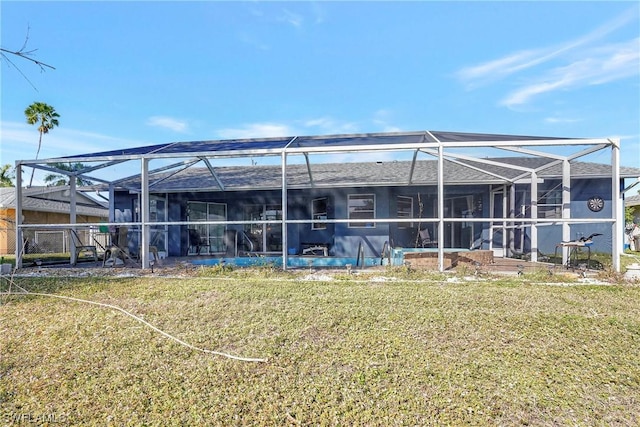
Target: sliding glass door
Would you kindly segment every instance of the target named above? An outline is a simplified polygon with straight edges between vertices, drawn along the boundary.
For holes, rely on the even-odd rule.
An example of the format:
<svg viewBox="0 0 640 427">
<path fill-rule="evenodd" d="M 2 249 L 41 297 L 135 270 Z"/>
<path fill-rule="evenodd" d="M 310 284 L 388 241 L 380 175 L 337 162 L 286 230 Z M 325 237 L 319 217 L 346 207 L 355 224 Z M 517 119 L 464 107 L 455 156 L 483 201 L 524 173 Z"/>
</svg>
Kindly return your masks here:
<svg viewBox="0 0 640 427">
<path fill-rule="evenodd" d="M 244 224 L 244 231 L 251 241 L 253 246 L 250 250 L 257 252 L 278 252 L 282 251 L 282 223 L 271 223 L 269 224 L 259 223 L 257 224 Z M 244 208 L 244 221 L 269 221 L 282 220 L 282 210 L 281 205 L 267 205 L 262 204 L 258 205 L 246 205 Z"/>
<path fill-rule="evenodd" d="M 202 202 L 188 202 L 188 222 L 218 221 L 226 221 L 227 217 L 227 204 Z M 196 229 L 201 237 L 206 239 L 210 247 L 202 249 L 201 254 L 207 253 L 206 250 L 208 249 L 210 253 L 217 253 L 225 251 L 224 237 L 226 226 L 215 224 L 193 224 L 188 227 Z M 195 252 L 196 248 L 190 248 L 190 252 Z"/>
</svg>

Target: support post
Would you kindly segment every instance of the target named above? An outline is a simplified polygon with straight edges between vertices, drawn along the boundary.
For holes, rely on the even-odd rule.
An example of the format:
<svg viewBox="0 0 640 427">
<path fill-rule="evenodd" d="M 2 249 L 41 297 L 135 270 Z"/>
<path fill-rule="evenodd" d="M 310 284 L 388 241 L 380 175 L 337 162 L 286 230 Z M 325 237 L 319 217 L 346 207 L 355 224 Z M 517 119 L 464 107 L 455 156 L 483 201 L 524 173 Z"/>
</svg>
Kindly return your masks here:
<svg viewBox="0 0 640 427">
<path fill-rule="evenodd" d="M 70 205 L 69 222 L 71 226 L 70 229 L 71 233 L 75 233 L 76 229 L 77 217 L 77 211 L 76 209 L 77 205 L 76 190 L 77 180 L 75 175 L 69 175 L 70 190 Z M 75 239 L 69 236 L 70 244 L 70 261 L 71 265 L 76 265 L 77 261 L 76 250 L 76 243 Z"/>
<path fill-rule="evenodd" d="M 533 171 L 531 173 L 531 234 L 530 238 L 531 244 L 531 262 L 537 262 L 538 242 L 538 229 L 537 225 L 538 211 L 538 191 L 537 172 Z"/>
<path fill-rule="evenodd" d="M 612 225 L 612 264 L 614 271 L 621 272 L 621 263 L 620 259 L 622 251 L 621 244 L 621 240 L 624 233 L 624 200 L 621 191 L 622 183 L 620 177 L 620 142 L 619 139 L 612 140 L 612 218 L 614 221 Z"/>
<path fill-rule="evenodd" d="M 562 181 L 562 219 L 571 219 L 571 195 L 570 162 L 565 158 L 562 165 L 563 176 Z M 569 223 L 563 221 L 562 226 L 562 241 L 570 241 L 571 237 L 570 233 L 571 227 Z M 567 265 L 570 247 L 564 246 L 562 248 L 562 265 Z"/>
<path fill-rule="evenodd" d="M 22 268 L 23 264 L 23 258 L 24 244 L 23 231 L 21 227 L 23 220 L 22 205 L 23 207 L 22 170 L 21 163 L 16 162 L 15 170 L 16 178 L 16 201 L 15 222 L 16 226 L 15 231 L 16 240 L 15 249 L 16 268 Z"/>
<path fill-rule="evenodd" d="M 283 270 L 287 270 L 288 258 L 288 240 L 287 225 L 288 211 L 287 207 L 288 203 L 287 196 L 287 182 L 286 178 L 287 160 L 287 154 L 284 150 L 281 155 L 282 163 L 282 195 L 281 199 L 282 207 L 282 248 Z"/>
<path fill-rule="evenodd" d="M 515 184 L 512 184 L 507 187 L 509 204 L 508 207 L 509 218 L 515 218 L 516 214 L 515 210 L 516 202 L 516 197 Z M 515 252 L 515 244 L 516 246 L 515 237 L 515 231 L 516 223 L 510 222 L 509 224 L 511 232 L 510 235 L 510 241 L 509 246 L 512 251 Z M 521 241 L 522 241 L 523 230 L 522 227 L 520 231 Z M 520 251 L 524 253 L 523 245 L 520 245 Z"/>
<path fill-rule="evenodd" d="M 141 235 L 139 251 L 140 259 L 142 268 L 146 269 L 150 267 L 149 250 L 150 235 L 149 214 L 149 179 L 148 175 L 149 165 L 149 159 L 145 158 L 141 158 L 141 199 L 140 203 L 141 223 Z"/>
<path fill-rule="evenodd" d="M 503 234 L 502 244 L 503 256 L 508 256 L 510 255 L 508 251 L 510 247 L 511 239 L 511 233 L 508 227 L 507 221 L 502 221 L 502 236 Z M 505 184 L 502 188 L 502 217 L 507 219 L 508 213 L 508 209 L 509 207 L 508 202 L 507 185 Z"/>
<path fill-rule="evenodd" d="M 114 223 L 115 221 L 115 187 L 113 183 L 109 183 L 109 201 L 110 199 L 109 208 L 109 223 Z"/>
<path fill-rule="evenodd" d="M 444 270 L 444 231 L 445 233 L 444 220 L 444 148 L 440 142 L 438 148 L 438 234 L 438 270 L 442 273 Z"/>
</svg>

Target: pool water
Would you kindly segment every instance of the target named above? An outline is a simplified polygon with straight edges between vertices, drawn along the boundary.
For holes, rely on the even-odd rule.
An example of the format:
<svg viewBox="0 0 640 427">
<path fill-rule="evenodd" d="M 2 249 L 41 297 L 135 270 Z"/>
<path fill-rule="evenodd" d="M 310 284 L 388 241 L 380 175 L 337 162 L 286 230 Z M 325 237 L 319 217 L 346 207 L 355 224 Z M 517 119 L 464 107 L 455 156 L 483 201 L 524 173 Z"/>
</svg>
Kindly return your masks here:
<svg viewBox="0 0 640 427">
<path fill-rule="evenodd" d="M 260 266 L 270 265 L 281 267 L 283 262 L 281 256 L 255 256 L 251 257 L 239 257 L 198 259 L 191 261 L 195 265 L 203 265 L 212 266 L 222 264 L 241 267 Z M 292 256 L 288 258 L 287 267 L 346 267 L 348 264 L 355 268 L 360 266 L 355 257 Z M 364 266 L 367 267 L 386 265 L 400 266 L 404 264 L 404 253 L 411 252 L 437 252 L 438 248 L 396 248 L 391 250 L 390 259 L 386 257 L 364 257 Z M 453 249 L 449 248 L 444 250 L 446 252 L 456 252 L 465 251 L 465 249 Z"/>
<path fill-rule="evenodd" d="M 193 260 L 192 263 L 196 265 L 201 265 L 212 266 L 221 264 L 242 267 L 259 266 L 272 265 L 282 267 L 283 261 L 283 257 L 271 256 L 265 256 L 263 257 L 247 257 L 225 258 L 214 258 Z M 346 257 L 288 257 L 287 267 L 345 267 L 350 264 L 355 268 L 357 264 L 356 258 Z M 381 265 L 381 259 L 378 257 L 364 257 L 364 266 L 368 267 Z"/>
</svg>

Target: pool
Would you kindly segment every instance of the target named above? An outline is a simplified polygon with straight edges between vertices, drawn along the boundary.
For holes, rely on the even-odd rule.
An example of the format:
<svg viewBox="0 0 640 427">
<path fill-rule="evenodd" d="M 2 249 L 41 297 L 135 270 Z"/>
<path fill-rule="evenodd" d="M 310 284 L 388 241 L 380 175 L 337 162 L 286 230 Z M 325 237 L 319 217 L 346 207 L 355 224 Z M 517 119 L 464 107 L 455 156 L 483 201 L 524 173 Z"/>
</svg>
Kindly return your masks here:
<svg viewBox="0 0 640 427">
<path fill-rule="evenodd" d="M 270 265 L 282 267 L 282 256 L 255 256 L 251 257 L 238 257 L 199 259 L 193 260 L 191 264 L 212 266 L 222 264 L 241 267 L 262 266 Z M 290 256 L 288 258 L 287 267 L 345 267 L 350 264 L 355 268 L 360 266 L 357 261 L 357 257 Z M 437 253 L 438 248 L 395 248 L 391 250 L 391 256 L 389 260 L 387 257 L 364 257 L 363 266 L 370 267 L 383 265 L 402 266 L 404 263 L 404 253 L 424 252 Z M 445 248 L 444 253 L 469 251 L 468 249 L 450 248 Z"/>
<path fill-rule="evenodd" d="M 263 257 L 247 257 L 225 258 L 214 258 L 193 260 L 191 264 L 198 265 L 213 266 L 222 264 L 226 265 L 242 267 L 261 266 L 272 265 L 282 267 L 283 261 L 283 257 L 273 256 L 265 256 Z M 357 265 L 357 261 L 355 257 L 304 257 L 292 256 L 288 258 L 287 267 L 345 267 L 350 264 L 355 268 Z M 369 267 L 382 265 L 380 257 L 364 257 L 364 266 Z"/>
</svg>

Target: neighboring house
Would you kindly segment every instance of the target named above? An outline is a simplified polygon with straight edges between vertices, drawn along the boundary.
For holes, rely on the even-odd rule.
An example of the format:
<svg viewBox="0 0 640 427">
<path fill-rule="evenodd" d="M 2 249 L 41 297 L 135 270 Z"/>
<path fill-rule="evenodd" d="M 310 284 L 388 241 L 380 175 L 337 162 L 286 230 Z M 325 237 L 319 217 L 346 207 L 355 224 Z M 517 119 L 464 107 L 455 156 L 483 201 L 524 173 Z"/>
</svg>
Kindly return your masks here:
<svg viewBox="0 0 640 427">
<path fill-rule="evenodd" d="M 631 208 L 632 213 L 634 218 L 633 223 L 640 225 L 640 193 L 639 195 L 629 196 L 625 197 L 625 208 Z"/>
<path fill-rule="evenodd" d="M 631 250 L 640 252 L 640 194 L 637 195 L 625 197 L 625 209 L 631 209 L 632 221 L 625 224 L 625 232 L 626 242 L 625 248 L 628 246 Z"/>
<path fill-rule="evenodd" d="M 56 186 L 54 187 L 33 187 L 23 189 L 22 215 L 24 224 L 70 224 L 70 207 L 69 186 Z M 15 254 L 16 187 L 2 187 L 0 191 L 0 255 Z M 26 253 L 43 252 L 63 252 L 68 251 L 68 236 L 64 230 L 43 230 L 26 230 L 24 238 L 27 243 L 26 248 Z M 77 201 L 76 210 L 76 223 L 90 223 L 105 222 L 108 218 L 108 208 L 105 204 L 90 197 L 79 191 L 76 196 Z"/>
<path fill-rule="evenodd" d="M 248 254 L 281 254 L 284 260 L 291 254 L 303 254 L 308 248 L 319 248 L 319 254 L 340 257 L 357 257 L 361 249 L 369 256 L 380 256 L 385 246 L 404 247 L 426 246 L 419 237 L 429 235 L 428 249 L 437 251 L 441 270 L 445 250 L 491 249 L 499 256 L 530 256 L 535 262 L 540 254 L 552 254 L 560 242 L 602 234 L 593 240 L 593 250 L 615 254 L 621 249 L 624 229 L 620 188 L 625 188 L 625 179 L 638 179 L 640 169 L 619 166 L 619 140 L 605 138 L 585 139 L 430 131 L 389 133 L 261 138 L 235 140 L 175 142 L 51 159 L 19 162 L 17 166 L 36 167 L 59 162 L 82 162 L 88 168 L 75 174 L 104 184 L 103 190 L 110 193 L 109 224 L 120 223 L 131 228 L 129 248 L 141 248 L 143 265 L 147 265 L 144 241 L 173 257 L 196 253 L 233 256 Z M 100 170 L 118 166 L 122 176 L 94 179 Z M 383 161 L 366 162 L 365 153 L 379 153 Z M 188 229 L 198 230 L 201 238 L 195 245 Z M 591 157 L 611 159 L 611 165 L 589 161 Z"/>
</svg>

